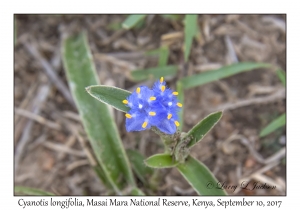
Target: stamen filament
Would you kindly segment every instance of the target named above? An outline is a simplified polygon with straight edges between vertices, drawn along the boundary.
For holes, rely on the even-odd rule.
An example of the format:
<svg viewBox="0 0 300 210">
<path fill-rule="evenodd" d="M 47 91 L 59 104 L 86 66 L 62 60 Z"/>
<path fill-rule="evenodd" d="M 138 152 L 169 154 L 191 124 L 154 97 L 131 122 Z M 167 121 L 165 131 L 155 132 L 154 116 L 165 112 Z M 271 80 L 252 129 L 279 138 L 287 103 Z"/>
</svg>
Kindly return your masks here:
<svg viewBox="0 0 300 210">
<path fill-rule="evenodd" d="M 142 125 L 143 128 L 147 128 L 146 127 L 148 123 L 145 121 Z"/>
<path fill-rule="evenodd" d="M 172 92 L 174 93 L 172 94 L 177 96 L 178 94 L 178 92 Z"/>
<path fill-rule="evenodd" d="M 178 121 L 175 121 L 175 125 L 178 127 L 180 124 Z"/>
<path fill-rule="evenodd" d="M 121 101 L 125 104 L 128 104 L 128 101 L 126 100 Z"/>
<path fill-rule="evenodd" d="M 182 104 L 178 102 L 177 105 L 178 107 L 182 107 Z"/>
<path fill-rule="evenodd" d="M 170 119 L 171 119 L 172 115 L 173 114 L 168 114 L 167 118 Z"/>
<path fill-rule="evenodd" d="M 156 112 L 149 112 L 150 117 L 151 116 L 155 116 L 156 114 Z"/>
<path fill-rule="evenodd" d="M 130 118 L 129 119 L 133 117 L 131 115 L 127 113 L 126 115 L 125 113 L 126 118 Z"/>
</svg>

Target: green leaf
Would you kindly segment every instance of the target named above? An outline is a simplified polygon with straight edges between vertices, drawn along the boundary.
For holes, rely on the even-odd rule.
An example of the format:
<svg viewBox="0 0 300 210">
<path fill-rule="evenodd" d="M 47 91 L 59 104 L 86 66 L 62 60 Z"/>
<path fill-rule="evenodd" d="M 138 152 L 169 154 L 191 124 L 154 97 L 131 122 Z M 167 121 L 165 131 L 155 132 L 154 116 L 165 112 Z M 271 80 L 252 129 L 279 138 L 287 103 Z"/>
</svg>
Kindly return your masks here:
<svg viewBox="0 0 300 210">
<path fill-rule="evenodd" d="M 169 65 L 169 66 L 158 67 L 146 69 L 133 71 L 131 72 L 131 76 L 134 81 L 139 81 L 149 79 L 158 79 L 161 77 L 175 75 L 178 69 L 178 66 L 173 65 Z"/>
<path fill-rule="evenodd" d="M 163 14 L 162 16 L 167 19 L 174 20 L 175 21 L 180 19 L 180 15 L 178 14 Z"/>
<path fill-rule="evenodd" d="M 122 24 L 119 22 L 112 22 L 108 24 L 106 28 L 109 30 L 116 31 L 121 29 L 122 28 Z"/>
<path fill-rule="evenodd" d="M 169 55 L 169 50 L 167 46 L 162 46 L 160 49 L 159 59 L 158 63 L 158 67 L 162 67 L 167 66 L 168 59 Z"/>
<path fill-rule="evenodd" d="M 23 195 L 28 195 L 45 196 L 54 196 L 55 194 L 48 192 L 37 189 L 31 188 L 20 186 L 16 186 L 14 187 L 14 191 L 16 194 Z"/>
<path fill-rule="evenodd" d="M 131 191 L 131 195 L 136 196 L 145 196 L 145 195 L 140 189 L 136 188 L 135 188 Z"/>
<path fill-rule="evenodd" d="M 193 157 L 189 156 L 184 164 L 180 164 L 176 166 L 179 171 L 199 195 L 211 195 L 218 196 L 227 195 L 225 191 L 221 189 L 216 189 L 218 181 L 217 180 L 207 167 L 202 163 L 194 159 Z"/>
<path fill-rule="evenodd" d="M 182 82 L 184 89 L 186 89 L 201 85 L 218 80 L 224 78 L 243 72 L 255 69 L 262 68 L 266 68 L 270 67 L 270 64 L 260 63 L 256 63 L 247 62 L 243 63 L 238 63 L 228 66 L 223 67 L 217 70 L 209 71 L 183 78 L 180 81 Z"/>
<path fill-rule="evenodd" d="M 129 15 L 126 19 L 122 24 L 122 27 L 128 30 L 129 29 L 130 29 L 140 22 L 143 18 L 145 18 L 146 15 Z"/>
<path fill-rule="evenodd" d="M 179 118 L 179 122 L 180 124 L 178 128 L 181 132 L 184 120 L 183 116 L 184 110 L 184 91 L 182 85 L 182 84 L 179 80 L 176 84 L 176 91 L 178 92 L 178 96 L 177 97 L 178 101 L 182 104 L 182 107 L 178 113 Z"/>
<path fill-rule="evenodd" d="M 124 105 L 122 101 L 126 99 L 131 93 L 129 91 L 115 87 L 111 86 L 101 85 L 92 85 L 94 86 L 90 86 L 86 87 L 86 91 L 93 97 L 102 102 L 115 108 L 120 111 L 124 112 L 128 112 L 130 108 Z"/>
<path fill-rule="evenodd" d="M 205 135 L 213 128 L 220 119 L 222 115 L 222 111 L 218 111 L 220 112 L 216 112 L 209 115 L 192 128 L 187 134 L 184 138 L 189 138 L 192 140 L 188 143 L 188 147 L 192 147 L 193 146 L 201 140 L 202 140 Z"/>
<path fill-rule="evenodd" d="M 193 39 L 197 34 L 198 28 L 197 19 L 197 15 L 193 15 L 195 14 L 191 15 L 185 15 L 184 24 L 185 24 L 184 33 L 184 58 L 185 62 L 187 61 L 189 56 L 193 40 Z"/>
<path fill-rule="evenodd" d="M 178 161 L 173 160 L 172 156 L 169 155 L 171 154 L 157 154 L 148 158 L 144 161 L 146 165 L 152 168 L 170 168 L 175 166 L 180 163 L 176 162 Z"/>
<path fill-rule="evenodd" d="M 280 69 L 279 68 L 276 72 L 277 75 L 281 82 L 284 86 L 285 88 L 286 84 L 286 76 L 284 71 Z"/>
<path fill-rule="evenodd" d="M 285 113 L 283 114 L 274 120 L 269 124 L 261 131 L 259 135 L 261 136 L 259 137 L 263 137 L 271 133 L 280 127 L 284 126 L 286 123 L 286 115 Z"/>
<path fill-rule="evenodd" d="M 128 150 L 126 151 L 133 169 L 133 170 L 137 176 L 144 184 L 145 185 L 147 185 L 147 178 L 151 176 L 153 173 L 153 169 L 146 166 L 144 162 L 145 157 L 144 159 L 143 155 L 138 152 L 134 150 Z"/>
<path fill-rule="evenodd" d="M 80 33 L 79 35 L 70 37 L 64 40 L 62 51 L 64 68 L 67 74 L 68 82 L 86 132 L 93 149 L 96 157 L 103 171 L 114 190 L 120 195 L 123 188 L 130 187 L 135 187 L 135 183 L 131 169 L 116 126 L 106 104 L 99 102 L 88 95 L 85 90 L 85 87 L 99 84 L 98 78 L 92 58 L 88 43 L 87 37 L 85 33 Z"/>
<path fill-rule="evenodd" d="M 160 48 L 148 51 L 145 54 L 148 56 L 158 56 L 159 58 L 158 63 L 158 67 L 162 67 L 167 66 L 168 59 L 169 55 L 169 50 L 168 46 L 164 46 L 160 47 Z"/>
</svg>

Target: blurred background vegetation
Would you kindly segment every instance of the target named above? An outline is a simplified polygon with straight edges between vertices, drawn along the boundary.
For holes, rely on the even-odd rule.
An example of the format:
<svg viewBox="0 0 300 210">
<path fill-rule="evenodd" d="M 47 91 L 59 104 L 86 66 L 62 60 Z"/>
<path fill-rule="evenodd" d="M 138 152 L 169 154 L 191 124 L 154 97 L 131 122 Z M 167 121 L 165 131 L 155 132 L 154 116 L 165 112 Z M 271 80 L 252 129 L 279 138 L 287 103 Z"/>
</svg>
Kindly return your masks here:
<svg viewBox="0 0 300 210">
<path fill-rule="evenodd" d="M 179 91 L 184 106 L 182 130 L 186 132 L 210 112 L 224 110 L 223 118 L 216 126 L 191 152 L 192 156 L 205 163 L 215 175 L 220 182 L 229 185 L 239 185 L 243 181 L 266 183 L 270 185 L 276 185 L 276 189 L 257 189 L 249 192 L 238 188 L 237 191 L 227 190 L 229 195 L 285 195 L 286 172 L 285 157 L 285 112 L 286 108 L 285 95 L 286 41 L 285 15 L 137 15 L 133 16 L 123 15 L 15 15 L 15 50 L 14 93 L 15 115 L 15 184 L 44 190 L 59 195 L 106 195 L 110 193 L 100 181 L 90 166 L 85 151 L 91 151 L 66 81 L 65 72 L 63 68 L 61 50 L 63 38 L 85 30 L 101 84 L 111 85 L 132 91 L 139 85 L 151 86 L 155 78 L 164 76 L 169 86 Z M 159 195 L 195 195 L 194 191 L 175 169 L 165 169 L 157 171 L 145 171 L 151 181 L 151 186 L 145 184 L 145 177 L 136 174 L 135 178 L 140 188 L 148 194 Z M 133 133 L 126 133 L 123 113 L 111 109 L 125 148 L 133 152 L 137 150 L 145 157 L 163 151 L 163 146 L 157 135 L 148 131 Z M 227 65 L 236 67 L 228 70 Z"/>
</svg>

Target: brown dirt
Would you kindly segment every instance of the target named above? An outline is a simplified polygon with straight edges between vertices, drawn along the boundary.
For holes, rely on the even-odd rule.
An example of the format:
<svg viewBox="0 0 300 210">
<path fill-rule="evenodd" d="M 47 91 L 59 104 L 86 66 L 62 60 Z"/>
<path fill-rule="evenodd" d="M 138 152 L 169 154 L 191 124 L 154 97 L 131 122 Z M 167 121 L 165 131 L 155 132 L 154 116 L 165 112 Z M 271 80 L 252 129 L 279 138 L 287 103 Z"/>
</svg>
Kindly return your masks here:
<svg viewBox="0 0 300 210">
<path fill-rule="evenodd" d="M 64 35 L 86 30 L 101 84 L 114 85 L 128 90 L 136 84 L 126 76 L 130 70 L 157 66 L 157 58 L 142 55 L 142 52 L 158 48 L 161 43 L 161 36 L 168 33 L 183 32 L 183 21 L 171 21 L 159 15 L 149 15 L 141 28 L 127 31 L 114 30 L 110 28 L 112 23 L 120 23 L 127 17 L 123 15 L 16 15 L 17 33 L 17 41 L 15 47 L 14 100 L 15 108 L 32 112 L 34 103 L 43 84 L 50 87 L 48 97 L 40 104 L 39 115 L 61 127 L 56 129 L 34 121 L 32 129 L 26 128 L 30 122 L 28 118 L 15 113 L 15 148 L 19 147 L 22 137 L 28 140 L 22 150 L 18 168 L 15 172 L 15 185 L 19 185 L 37 188 L 61 195 L 104 195 L 109 194 L 88 164 L 79 165 L 72 170 L 68 168 L 73 163 L 86 160 L 81 146 L 72 132 L 64 126 L 66 120 L 80 127 L 81 123 L 66 116 L 66 111 L 77 113 L 76 109 L 70 104 L 56 87 L 51 83 L 39 61 L 29 53 L 26 44 L 36 46 L 42 56 L 52 67 L 67 86 L 66 78 L 60 55 L 61 42 Z M 236 57 L 240 62 L 249 61 L 272 63 L 273 67 L 269 69 L 261 69 L 240 74 L 185 91 L 184 116 L 183 130 L 187 131 L 213 109 L 226 104 L 257 97 L 266 97 L 283 87 L 274 72 L 277 68 L 286 69 L 286 46 L 285 15 L 198 15 L 198 21 L 202 34 L 200 39 L 194 41 L 188 65 L 184 68 L 182 49 L 183 38 L 177 38 L 172 40 L 169 64 L 176 64 L 182 67 L 175 78 L 167 78 L 169 86 L 174 89 L 176 81 L 185 75 L 191 75 L 232 63 L 235 57 L 229 56 L 226 36 L 231 40 Z M 224 150 L 224 144 L 230 136 L 238 134 L 244 138 L 263 158 L 267 158 L 285 147 L 285 128 L 280 129 L 264 138 L 259 138 L 259 133 L 267 124 L 285 111 L 286 107 L 285 98 L 268 101 L 264 104 L 253 103 L 247 106 L 226 110 L 221 120 L 209 134 L 191 150 L 192 156 L 204 162 L 213 172 L 221 183 L 229 185 L 238 185 L 249 176 L 267 165 L 258 160 L 240 140 L 230 142 L 229 151 Z M 137 149 L 146 157 L 163 151 L 163 147 L 157 135 L 148 131 L 137 133 L 127 133 L 124 124 L 124 116 L 114 109 L 116 122 L 125 148 Z M 150 193 L 156 195 L 196 195 L 190 186 L 175 169 L 159 170 L 159 187 Z M 286 168 L 285 159 L 279 159 L 279 164 L 264 172 L 263 176 L 267 177 L 276 183 L 277 188 L 273 190 L 258 189 L 251 191 L 242 190 L 234 192 L 227 190 L 230 195 L 285 195 Z M 52 144 L 61 145 L 73 150 L 65 155 L 61 148 L 55 149 Z M 105 57 L 99 57 L 99 53 L 106 55 L 113 55 L 116 59 L 112 62 Z M 250 182 L 259 181 L 265 183 L 257 177 Z M 120 53 L 128 58 L 116 57 Z M 140 188 L 146 190 L 144 186 L 139 181 Z"/>
</svg>

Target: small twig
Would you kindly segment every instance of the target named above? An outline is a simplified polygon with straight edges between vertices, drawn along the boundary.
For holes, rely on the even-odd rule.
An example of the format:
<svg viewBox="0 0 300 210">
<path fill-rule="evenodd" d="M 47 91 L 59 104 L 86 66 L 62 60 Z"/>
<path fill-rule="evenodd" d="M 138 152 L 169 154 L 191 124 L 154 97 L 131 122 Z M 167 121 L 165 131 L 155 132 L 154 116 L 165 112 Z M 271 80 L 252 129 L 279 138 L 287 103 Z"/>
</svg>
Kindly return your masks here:
<svg viewBox="0 0 300 210">
<path fill-rule="evenodd" d="M 184 189 L 179 188 L 181 187 L 175 186 L 173 188 L 175 192 L 181 195 L 190 195 L 194 193 L 196 191 L 192 188 Z"/>
<path fill-rule="evenodd" d="M 28 146 L 28 150 L 31 151 L 35 149 L 36 147 L 40 145 L 44 142 L 45 142 L 46 138 L 46 136 L 47 135 L 43 134 L 37 138 L 33 143 Z"/>
<path fill-rule="evenodd" d="M 30 120 L 25 127 L 20 140 L 19 141 L 15 151 L 15 171 L 17 171 L 19 164 L 20 161 L 26 146 L 30 138 L 29 139 L 33 125 L 33 121 L 31 120 Z M 44 85 L 40 87 L 40 88 L 36 98 L 33 104 L 33 108 L 32 111 L 34 114 L 38 114 L 40 110 L 40 106 L 46 99 L 48 95 L 50 89 L 49 85 Z"/>
<path fill-rule="evenodd" d="M 64 145 L 67 147 L 72 147 L 76 142 L 76 137 L 73 135 L 69 136 L 69 137 L 67 141 Z M 61 152 L 58 156 L 58 160 L 62 160 L 66 155 L 66 154 L 65 152 Z"/>
<path fill-rule="evenodd" d="M 115 57 L 104 54 L 96 53 L 98 54 L 94 54 L 95 59 L 98 59 L 100 61 L 108 62 L 114 65 L 116 65 L 126 70 L 130 71 L 137 68 L 135 65 L 127 61 L 121 60 Z"/>
<path fill-rule="evenodd" d="M 231 62 L 231 63 L 235 63 L 239 62 L 238 57 L 237 59 L 236 51 L 235 53 L 234 47 L 230 38 L 228 35 L 225 35 L 225 43 L 227 48 L 228 56 Z"/>
<path fill-rule="evenodd" d="M 89 165 L 89 161 L 86 159 L 82 160 L 79 160 L 72 163 L 67 166 L 66 170 L 69 172 L 70 172 L 77 168 L 81 166 L 88 165 Z"/>
<path fill-rule="evenodd" d="M 26 95 L 18 108 L 23 109 L 25 109 L 28 104 L 32 99 L 33 94 L 35 91 L 38 84 L 39 83 L 33 83 L 30 87 Z M 15 115 L 15 122 L 19 122 L 18 121 L 20 117 L 18 114 L 16 117 Z"/>
<path fill-rule="evenodd" d="M 26 110 L 17 108 L 15 108 L 15 113 L 22 116 L 26 117 L 32 120 L 34 120 L 39 123 L 47 126 L 50 128 L 57 130 L 61 130 L 61 126 L 60 125 L 56 123 L 46 119 L 37 114 L 35 114 Z"/>
<path fill-rule="evenodd" d="M 48 77 L 49 77 L 51 82 L 55 85 L 62 94 L 69 102 L 75 109 L 76 107 L 71 94 L 68 88 L 67 87 L 61 80 L 57 75 L 55 71 L 53 70 L 51 66 L 40 54 L 37 49 L 33 44 L 29 44 L 26 42 L 24 42 L 24 44 L 26 48 L 35 59 L 39 61 Z"/>
<path fill-rule="evenodd" d="M 91 165 L 92 166 L 96 166 L 97 164 L 97 162 L 93 154 L 87 146 L 85 141 L 79 133 L 78 131 L 78 127 L 69 123 L 68 126 L 69 128 L 72 132 L 76 136 L 84 151 L 84 152 L 86 155 Z"/>
<path fill-rule="evenodd" d="M 286 97 L 284 88 L 282 88 L 270 95 L 262 97 L 251 98 L 249 99 L 245 99 L 232 103 L 227 103 L 222 105 L 215 108 L 209 109 L 210 112 L 221 110 L 231 110 L 242 107 L 254 104 L 266 104 L 275 101 L 283 99 Z"/>
<path fill-rule="evenodd" d="M 48 141 L 49 142 L 44 142 L 43 145 L 44 146 L 50 149 L 57 151 L 62 152 L 76 156 L 81 157 L 86 157 L 85 153 L 81 151 L 72 149 L 64 145 L 60 144 L 53 143 Z"/>
<path fill-rule="evenodd" d="M 102 45 L 104 46 L 108 45 L 119 37 L 123 35 L 126 31 L 125 29 L 121 29 L 117 31 L 114 33 L 114 34 L 105 40 L 103 41 Z"/>
<path fill-rule="evenodd" d="M 143 52 L 111 52 L 113 53 L 108 53 L 105 55 L 113 57 L 117 59 L 124 60 L 136 60 L 141 59 L 145 57 L 145 53 Z"/>
<path fill-rule="evenodd" d="M 234 134 L 224 141 L 222 145 L 223 151 L 229 154 L 233 153 L 231 148 L 230 143 L 235 140 L 240 140 L 241 143 L 247 147 L 249 151 L 252 155 L 259 163 L 264 164 L 269 164 L 282 158 L 285 154 L 285 148 L 283 148 L 275 154 L 265 160 L 254 148 L 247 138 L 242 135 L 241 135 L 234 133 Z"/>
<path fill-rule="evenodd" d="M 76 113 L 69 111 L 65 111 L 62 113 L 64 117 L 74 120 L 78 122 L 81 122 L 81 120 L 80 116 Z"/>
</svg>

